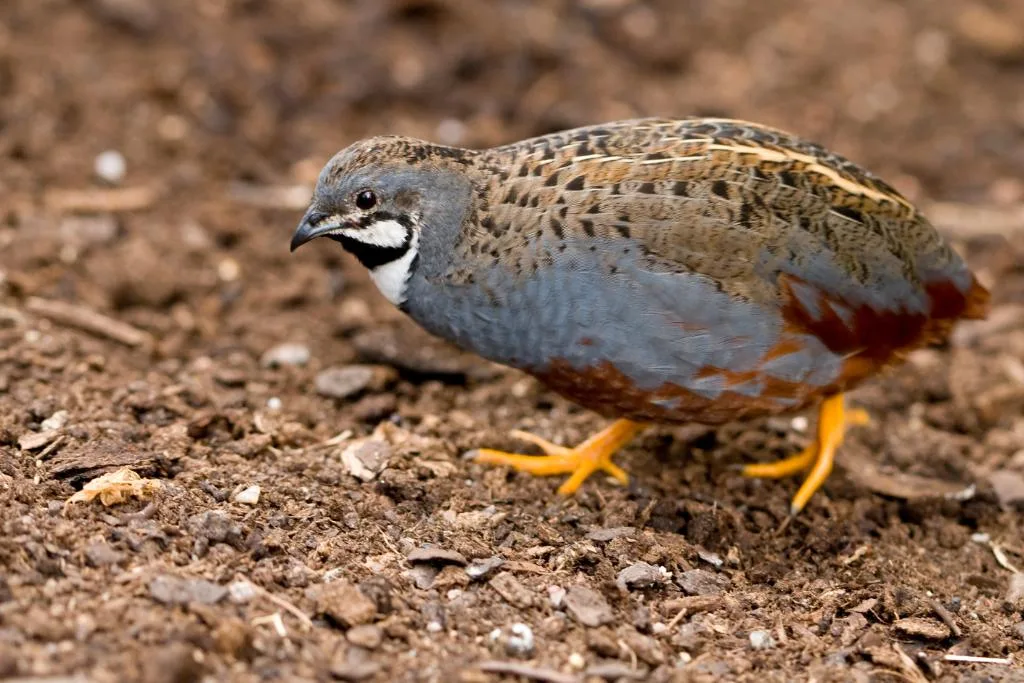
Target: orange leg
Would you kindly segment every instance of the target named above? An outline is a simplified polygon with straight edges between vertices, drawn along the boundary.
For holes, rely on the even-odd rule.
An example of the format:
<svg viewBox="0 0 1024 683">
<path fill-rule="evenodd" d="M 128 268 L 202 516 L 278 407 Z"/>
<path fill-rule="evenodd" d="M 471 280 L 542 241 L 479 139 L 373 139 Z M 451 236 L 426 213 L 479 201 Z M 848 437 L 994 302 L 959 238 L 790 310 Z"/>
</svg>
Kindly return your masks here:
<svg viewBox="0 0 1024 683">
<path fill-rule="evenodd" d="M 518 470 L 536 475 L 572 474 L 558 489 L 558 494 L 567 495 L 574 493 L 591 474 L 599 470 L 604 471 L 623 484 L 629 482 L 627 473 L 610 461 L 612 456 L 646 426 L 628 420 L 620 419 L 574 448 L 563 447 L 531 434 L 516 430 L 511 433 L 513 437 L 537 445 L 546 455 L 515 454 L 489 449 L 479 449 L 472 454 L 474 461 L 486 464 L 510 466 Z"/>
<path fill-rule="evenodd" d="M 765 478 L 779 478 L 789 476 L 810 468 L 809 473 L 791 502 L 791 514 L 795 514 L 804 508 L 811 498 L 822 486 L 832 470 L 836 450 L 843 440 L 848 426 L 868 424 L 869 419 L 867 413 L 861 409 L 845 410 L 843 395 L 839 394 L 826 399 L 822 404 L 819 411 L 818 433 L 817 440 L 797 455 L 769 464 L 752 464 L 744 467 L 743 472 L 745 476 Z"/>
</svg>

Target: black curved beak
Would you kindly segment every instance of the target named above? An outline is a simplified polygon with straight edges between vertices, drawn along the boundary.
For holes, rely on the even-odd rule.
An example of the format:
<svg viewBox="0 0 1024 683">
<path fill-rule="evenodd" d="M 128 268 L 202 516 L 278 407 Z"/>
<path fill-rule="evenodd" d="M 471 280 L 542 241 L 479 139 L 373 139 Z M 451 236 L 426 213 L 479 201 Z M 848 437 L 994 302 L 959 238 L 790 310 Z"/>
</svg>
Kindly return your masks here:
<svg viewBox="0 0 1024 683">
<path fill-rule="evenodd" d="M 297 227 L 290 242 L 290 251 L 294 252 L 300 246 L 338 228 L 340 224 L 335 220 L 329 220 L 332 215 L 311 209 L 304 216 Z"/>
</svg>

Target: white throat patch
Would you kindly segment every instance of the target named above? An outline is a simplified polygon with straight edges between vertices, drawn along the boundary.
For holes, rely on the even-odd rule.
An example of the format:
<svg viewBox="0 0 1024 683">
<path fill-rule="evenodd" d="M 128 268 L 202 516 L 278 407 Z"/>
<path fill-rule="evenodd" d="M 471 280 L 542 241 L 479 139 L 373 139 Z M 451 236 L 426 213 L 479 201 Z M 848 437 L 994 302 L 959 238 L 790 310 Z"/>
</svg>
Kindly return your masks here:
<svg viewBox="0 0 1024 683">
<path fill-rule="evenodd" d="M 399 306 L 406 301 L 406 290 L 412 264 L 418 252 L 419 230 L 414 230 L 406 252 L 399 258 L 381 265 L 369 270 L 370 277 L 380 291 L 392 304 Z M 399 242 L 380 245 L 399 247 L 405 243 L 405 228 L 391 221 L 386 221 L 376 225 L 380 226 L 392 224 L 402 229 L 402 238 Z"/>
<path fill-rule="evenodd" d="M 376 222 L 364 228 L 345 228 L 338 230 L 340 234 L 368 245 L 389 248 L 396 248 L 404 246 L 408 229 L 396 221 L 390 220 Z"/>
</svg>

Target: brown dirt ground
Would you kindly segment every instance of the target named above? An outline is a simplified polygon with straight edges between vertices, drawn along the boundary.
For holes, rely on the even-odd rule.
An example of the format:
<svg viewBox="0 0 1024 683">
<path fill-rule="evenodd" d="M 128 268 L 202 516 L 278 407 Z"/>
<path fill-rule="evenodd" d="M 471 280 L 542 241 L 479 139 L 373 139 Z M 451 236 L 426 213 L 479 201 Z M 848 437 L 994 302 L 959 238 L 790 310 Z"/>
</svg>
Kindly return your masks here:
<svg viewBox="0 0 1024 683">
<path fill-rule="evenodd" d="M 1024 314 L 1024 2 L 912 0 L 587 1 L 459 0 L 5 0 L 0 15 L 0 677 L 82 674 L 88 681 L 296 680 L 497 681 L 488 661 L 533 668 L 538 680 L 1024 681 L 1024 583 L 1010 566 L 1024 567 Z M 735 464 L 784 456 L 808 439 L 798 419 L 651 431 L 619 456 L 635 477 L 628 489 L 594 478 L 572 501 L 555 500 L 555 479 L 533 479 L 464 462 L 459 454 L 477 446 L 515 447 L 506 430 L 521 427 L 569 444 L 602 424 L 519 375 L 427 342 L 379 297 L 353 262 L 326 244 L 290 256 L 286 247 L 302 203 L 279 189 L 309 182 L 330 154 L 359 136 L 390 131 L 477 146 L 619 117 L 698 113 L 753 119 L 801 132 L 863 162 L 936 211 L 995 294 L 996 314 L 852 395 L 874 418 L 852 433 L 826 490 L 783 533 L 776 533 L 797 482 L 744 481 Z M 158 490 L 115 506 L 63 502 L 87 481 L 123 465 L 160 482 Z M 129 324 L 128 345 L 68 323 L 55 300 Z M 313 381 L 323 369 L 372 364 L 345 399 L 320 396 Z M 94 158 L 108 148 L 124 154 L 128 174 L 115 192 L 94 177 Z M 287 341 L 309 350 L 305 366 L 265 367 L 262 355 Z M 948 653 L 1010 659 L 1008 663 L 970 664 L 943 660 Z M 234 501 L 234 494 L 257 483 L 263 491 L 255 506 Z"/>
</svg>

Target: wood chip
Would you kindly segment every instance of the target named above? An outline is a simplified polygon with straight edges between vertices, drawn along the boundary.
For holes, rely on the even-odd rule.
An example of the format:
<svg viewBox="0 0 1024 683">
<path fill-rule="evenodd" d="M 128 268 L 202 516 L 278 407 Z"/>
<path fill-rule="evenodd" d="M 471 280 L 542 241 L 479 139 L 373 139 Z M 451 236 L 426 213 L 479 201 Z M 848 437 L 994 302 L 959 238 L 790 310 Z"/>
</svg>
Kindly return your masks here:
<svg viewBox="0 0 1024 683">
<path fill-rule="evenodd" d="M 647 673 L 646 669 L 642 669 L 632 668 L 624 663 L 618 662 L 605 662 L 607 663 L 597 664 L 588 668 L 585 673 L 588 678 L 599 678 L 609 681 L 640 680 L 647 680 Z"/>
<path fill-rule="evenodd" d="M 29 432 L 23 435 L 18 438 L 18 445 L 20 449 L 26 451 L 37 450 L 45 447 L 59 436 L 59 430 L 47 430 L 40 432 Z"/>
<path fill-rule="evenodd" d="M 896 620 L 893 624 L 893 628 L 897 631 L 905 635 L 915 638 L 919 638 L 927 640 L 944 640 L 950 637 L 951 633 L 951 629 L 947 626 L 928 619 L 917 617 L 909 617 Z"/>
<path fill-rule="evenodd" d="M 869 612 L 875 608 L 879 602 L 877 598 L 867 598 L 857 605 L 846 610 L 850 612 L 863 614 Z"/>
<path fill-rule="evenodd" d="M 846 458 L 845 470 L 849 478 L 858 484 L 876 493 L 905 500 L 912 500 L 942 498 L 958 500 L 967 500 L 974 496 L 975 488 L 973 483 L 955 482 L 923 477 L 902 472 L 885 473 L 868 458 L 849 452 Z"/>
<path fill-rule="evenodd" d="M 144 209 L 152 205 L 161 196 L 157 187 L 130 187 L 122 188 L 77 190 L 55 189 L 47 192 L 44 199 L 47 208 L 62 213 L 109 213 L 134 211 Z"/>
<path fill-rule="evenodd" d="M 701 612 L 712 612 L 716 611 L 725 605 L 725 598 L 721 595 L 694 595 L 668 600 L 663 603 L 661 607 L 661 612 L 667 616 L 677 614 L 684 609 L 686 614 L 693 614 Z"/>
<path fill-rule="evenodd" d="M 44 299 L 37 297 L 30 297 L 25 304 L 26 309 L 60 324 L 68 325 L 99 336 L 110 339 L 131 347 L 150 346 L 154 343 L 150 334 L 135 327 L 84 307 L 64 302 Z"/>
<path fill-rule="evenodd" d="M 65 512 L 69 505 L 78 502 L 90 502 L 98 497 L 104 506 L 110 506 L 121 503 L 132 497 L 145 498 L 149 496 L 159 488 L 161 484 L 158 480 L 144 479 L 131 469 L 124 468 L 101 476 L 87 483 L 82 490 L 77 492 L 65 501 Z"/>
<path fill-rule="evenodd" d="M 478 664 L 477 668 L 486 673 L 505 674 L 548 683 L 580 683 L 580 678 L 571 674 L 567 674 L 551 669 L 530 666 L 514 662 L 496 661 L 485 661 Z"/>
<path fill-rule="evenodd" d="M 107 473 L 121 469 L 128 469 L 146 476 L 161 475 L 167 472 L 167 468 L 181 455 L 168 450 L 158 451 L 141 450 L 132 445 L 121 443 L 114 439 L 102 437 L 67 447 L 49 461 L 48 475 L 74 484 L 83 483 Z"/>
<path fill-rule="evenodd" d="M 616 538 L 627 536 L 633 536 L 636 532 L 636 528 L 631 526 L 625 526 L 621 527 L 615 527 L 594 529 L 587 534 L 587 538 L 594 541 L 603 542 L 611 541 Z"/>
<path fill-rule="evenodd" d="M 445 565 L 452 564 L 460 566 L 465 566 L 468 562 L 464 555 L 456 551 L 430 546 L 413 549 L 408 555 L 406 559 L 411 563 L 425 563 L 439 565 Z"/>
<path fill-rule="evenodd" d="M 533 604 L 534 600 L 534 594 L 527 588 L 514 576 L 508 572 L 500 572 L 492 578 L 489 582 L 490 587 L 496 591 L 502 598 L 515 607 L 521 608 L 526 608 Z"/>
<path fill-rule="evenodd" d="M 949 628 L 953 636 L 957 638 L 962 637 L 962 631 L 955 621 L 953 616 L 938 600 L 932 599 L 929 603 L 936 614 Z"/>
<path fill-rule="evenodd" d="M 612 609 L 601 594 L 591 589 L 581 585 L 573 585 L 567 591 L 564 601 L 564 605 L 569 615 L 582 625 L 590 627 L 597 627 L 610 622 L 615 618 Z"/>
</svg>

